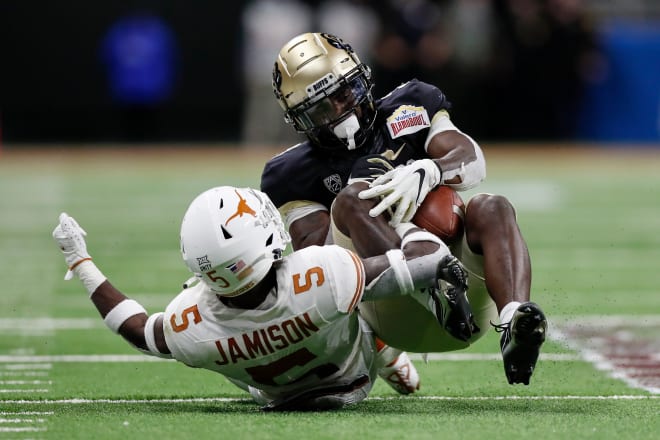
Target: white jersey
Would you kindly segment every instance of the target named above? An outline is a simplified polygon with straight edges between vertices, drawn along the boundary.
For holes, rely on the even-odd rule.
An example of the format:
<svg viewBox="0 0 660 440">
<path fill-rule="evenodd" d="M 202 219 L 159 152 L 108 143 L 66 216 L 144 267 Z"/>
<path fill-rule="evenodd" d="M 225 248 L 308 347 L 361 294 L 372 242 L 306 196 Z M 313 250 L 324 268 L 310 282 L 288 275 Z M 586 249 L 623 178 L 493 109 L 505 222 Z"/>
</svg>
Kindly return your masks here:
<svg viewBox="0 0 660 440">
<path fill-rule="evenodd" d="M 284 258 L 276 269 L 277 286 L 271 293 L 275 298 L 256 309 L 240 309 L 227 307 L 202 283 L 181 292 L 166 308 L 163 323 L 165 338 L 173 358 L 190 366 L 216 371 L 230 379 L 255 388 L 274 398 L 286 396 L 313 388 L 353 379 L 366 374 L 373 380 L 375 371 L 374 358 L 376 352 L 372 334 L 359 318 L 356 307 L 361 300 L 365 286 L 363 265 L 355 254 L 337 246 L 313 246 L 298 251 Z"/>
</svg>

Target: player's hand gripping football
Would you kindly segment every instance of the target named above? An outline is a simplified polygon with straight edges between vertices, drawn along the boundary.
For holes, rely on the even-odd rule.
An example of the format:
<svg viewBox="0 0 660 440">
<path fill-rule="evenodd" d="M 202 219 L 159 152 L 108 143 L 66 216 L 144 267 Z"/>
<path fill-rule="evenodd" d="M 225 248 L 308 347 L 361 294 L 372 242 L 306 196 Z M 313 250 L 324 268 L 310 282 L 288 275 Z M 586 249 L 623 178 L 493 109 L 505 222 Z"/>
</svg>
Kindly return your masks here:
<svg viewBox="0 0 660 440">
<path fill-rule="evenodd" d="M 390 208 L 395 207 L 390 223 L 394 228 L 402 222 L 409 222 L 428 193 L 432 189 L 441 182 L 442 172 L 432 159 L 423 159 L 415 161 L 408 165 L 398 167 L 378 177 L 370 184 L 370 188 L 359 192 L 360 199 L 368 199 L 383 196 L 382 200 L 368 212 L 374 218 Z"/>
<path fill-rule="evenodd" d="M 52 235 L 59 246 L 63 254 L 68 267 L 64 279 L 69 280 L 73 278 L 73 269 L 82 262 L 91 259 L 86 247 L 85 237 L 86 233 L 79 225 L 76 220 L 65 213 L 61 213 L 59 219 L 59 223 L 54 230 Z"/>
</svg>

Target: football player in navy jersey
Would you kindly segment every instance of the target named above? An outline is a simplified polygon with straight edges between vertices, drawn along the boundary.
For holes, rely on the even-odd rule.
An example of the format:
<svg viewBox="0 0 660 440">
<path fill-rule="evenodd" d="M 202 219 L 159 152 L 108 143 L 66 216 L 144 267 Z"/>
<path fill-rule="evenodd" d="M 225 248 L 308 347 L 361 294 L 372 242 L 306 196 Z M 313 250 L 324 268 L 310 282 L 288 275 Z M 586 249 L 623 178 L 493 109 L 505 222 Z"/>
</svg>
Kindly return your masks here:
<svg viewBox="0 0 660 440">
<path fill-rule="evenodd" d="M 306 33 L 295 37 L 285 44 L 279 53 L 273 71 L 274 94 L 285 113 L 285 121 L 307 136 L 307 140 L 273 157 L 263 169 L 261 188 L 271 198 L 282 214 L 291 236 L 294 249 L 331 242 L 355 250 L 363 258 L 401 247 L 402 237 L 414 226 L 410 223 L 416 210 L 430 191 L 439 185 L 447 185 L 460 192 L 475 187 L 485 178 L 485 160 L 482 150 L 472 138 L 458 129 L 450 119 L 450 103 L 438 87 L 414 79 L 401 85 L 381 99 L 371 96 L 372 81 L 369 67 L 362 63 L 350 45 L 335 36 L 322 33 Z M 456 305 L 465 319 L 452 329 L 440 313 L 435 316 L 406 297 L 360 305 L 360 312 L 385 342 L 402 350 L 420 352 L 439 352 L 464 348 L 481 337 L 491 325 L 502 334 L 500 342 L 507 382 L 529 384 L 545 336 L 547 321 L 540 307 L 530 301 L 531 265 L 527 246 L 518 226 L 514 206 L 502 195 L 476 194 L 466 201 L 463 238 L 451 246 L 452 253 L 459 258 L 469 275 L 466 301 Z M 447 337 L 438 337 L 437 326 L 447 330 Z M 414 329 L 405 323 L 416 322 Z"/>
</svg>

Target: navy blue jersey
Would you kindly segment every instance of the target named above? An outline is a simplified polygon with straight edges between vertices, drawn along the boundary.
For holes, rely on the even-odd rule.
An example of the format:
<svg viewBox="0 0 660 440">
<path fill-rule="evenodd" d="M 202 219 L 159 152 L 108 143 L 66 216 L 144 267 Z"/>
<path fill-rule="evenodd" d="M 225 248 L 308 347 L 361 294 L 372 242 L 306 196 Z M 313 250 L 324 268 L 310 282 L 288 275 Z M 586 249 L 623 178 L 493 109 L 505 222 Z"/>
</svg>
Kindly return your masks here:
<svg viewBox="0 0 660 440">
<path fill-rule="evenodd" d="M 377 115 L 374 126 L 373 134 L 362 147 L 356 150 L 330 154 L 315 148 L 308 140 L 297 145 L 272 158 L 265 166 L 261 180 L 261 190 L 267 194 L 278 208 L 290 201 L 307 200 L 319 203 L 329 209 L 337 193 L 346 186 L 354 162 L 360 157 L 375 154 L 383 154 L 396 165 L 404 164 L 411 160 L 427 158 L 424 146 L 433 116 L 440 110 L 448 110 L 450 105 L 443 93 L 435 86 L 416 80 L 412 80 L 397 88 L 384 97 L 376 101 Z"/>
</svg>

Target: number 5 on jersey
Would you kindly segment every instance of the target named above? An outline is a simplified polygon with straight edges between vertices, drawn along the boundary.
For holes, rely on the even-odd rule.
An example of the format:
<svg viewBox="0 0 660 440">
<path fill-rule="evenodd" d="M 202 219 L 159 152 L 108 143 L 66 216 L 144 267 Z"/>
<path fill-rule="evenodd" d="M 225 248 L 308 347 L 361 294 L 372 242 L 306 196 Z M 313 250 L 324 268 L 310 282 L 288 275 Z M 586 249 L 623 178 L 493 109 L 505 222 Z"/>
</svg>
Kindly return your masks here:
<svg viewBox="0 0 660 440">
<path fill-rule="evenodd" d="M 294 274 L 292 278 L 293 280 L 294 293 L 297 295 L 305 292 L 311 289 L 314 281 L 317 287 L 321 286 L 325 281 L 324 273 L 321 267 L 316 266 L 307 270 L 304 275 L 304 283 L 301 283 L 302 274 Z"/>
<path fill-rule="evenodd" d="M 187 329 L 190 323 L 188 316 L 191 314 L 193 318 L 193 323 L 196 324 L 202 321 L 202 318 L 199 312 L 197 305 L 196 304 L 183 310 L 181 314 L 182 322 L 177 324 L 176 315 L 172 314 L 170 318 L 170 323 L 173 330 L 178 333 Z"/>
</svg>

